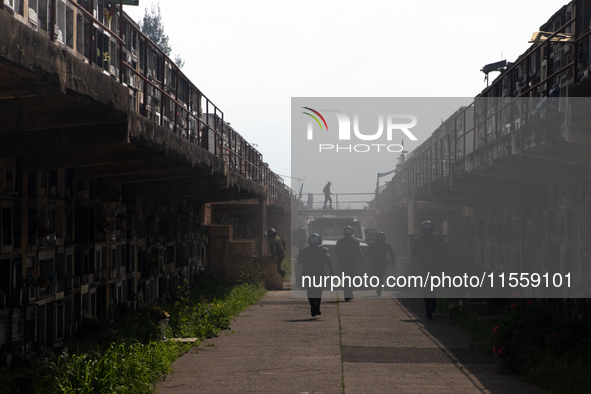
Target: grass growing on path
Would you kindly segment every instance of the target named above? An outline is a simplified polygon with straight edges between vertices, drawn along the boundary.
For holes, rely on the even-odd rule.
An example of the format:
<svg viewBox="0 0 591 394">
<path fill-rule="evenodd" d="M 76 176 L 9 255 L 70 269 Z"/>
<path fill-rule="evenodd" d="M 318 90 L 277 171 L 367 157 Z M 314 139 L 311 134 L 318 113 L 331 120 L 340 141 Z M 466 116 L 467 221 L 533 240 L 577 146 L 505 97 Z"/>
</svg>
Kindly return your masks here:
<svg viewBox="0 0 591 394">
<path fill-rule="evenodd" d="M 158 324 L 150 317 L 150 308 L 146 307 L 136 311 L 124 308 L 112 315 L 113 321 L 108 323 L 109 328 L 116 328 L 115 333 L 104 342 L 81 342 L 74 354 L 56 356 L 47 353 L 37 359 L 29 359 L 0 374 L 0 381 L 8 381 L 0 387 L 0 393 L 16 392 L 16 384 L 14 380 L 14 372 L 39 374 L 40 393 L 74 393 L 78 394 L 103 393 L 150 393 L 154 392 L 156 382 L 171 371 L 171 364 L 194 345 L 172 341 L 164 342 L 160 340 L 161 335 Z M 174 304 L 158 304 L 171 315 L 166 337 L 185 337 L 198 338 L 197 343 L 206 338 L 218 335 L 220 331 L 228 328 L 233 317 L 260 299 L 266 293 L 263 285 L 259 283 L 228 286 L 214 278 L 209 278 L 193 289 L 183 286 L 179 287 Z M 4 380 L 2 374 L 10 379 Z"/>
<path fill-rule="evenodd" d="M 139 343 L 112 343 L 106 351 L 76 354 L 68 356 L 60 356 L 44 364 L 44 384 L 46 392 L 91 394 L 96 393 L 150 393 L 154 391 L 154 382 L 170 371 L 171 364 L 181 355 L 189 349 L 191 345 L 172 342 L 152 342 L 146 345 Z"/>
<path fill-rule="evenodd" d="M 266 293 L 262 284 L 244 284 L 233 287 L 220 286 L 219 283 L 208 281 L 193 292 L 189 292 L 187 288 L 180 288 L 174 306 L 170 312 L 170 325 L 167 331 L 167 336 L 178 338 L 205 338 L 216 336 L 218 332 L 229 327 L 231 318 L 259 300 Z"/>
</svg>

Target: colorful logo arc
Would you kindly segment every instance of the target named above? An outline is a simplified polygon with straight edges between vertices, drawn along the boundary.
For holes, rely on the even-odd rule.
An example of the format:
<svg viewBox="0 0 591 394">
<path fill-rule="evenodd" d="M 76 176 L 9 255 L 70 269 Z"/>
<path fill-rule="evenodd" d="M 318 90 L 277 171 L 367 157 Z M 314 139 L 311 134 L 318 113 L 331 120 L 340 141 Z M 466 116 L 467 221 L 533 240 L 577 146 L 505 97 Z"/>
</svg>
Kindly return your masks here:
<svg viewBox="0 0 591 394">
<path fill-rule="evenodd" d="M 327 131 L 328 131 L 328 127 L 326 122 L 323 116 L 317 111 L 311 108 L 307 107 L 301 107 L 303 108 L 313 112 L 315 114 L 319 116 L 322 120 L 325 126 Z M 317 117 L 307 112 L 301 112 L 311 117 L 316 120 L 316 121 L 319 125 L 322 131 L 323 129 L 322 125 Z"/>
</svg>

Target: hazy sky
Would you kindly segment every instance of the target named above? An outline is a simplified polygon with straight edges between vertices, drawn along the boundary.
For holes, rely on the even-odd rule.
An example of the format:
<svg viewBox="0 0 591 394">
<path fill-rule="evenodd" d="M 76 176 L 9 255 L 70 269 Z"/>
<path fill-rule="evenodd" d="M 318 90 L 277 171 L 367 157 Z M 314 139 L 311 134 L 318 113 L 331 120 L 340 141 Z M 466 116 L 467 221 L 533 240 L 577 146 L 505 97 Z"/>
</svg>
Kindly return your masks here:
<svg viewBox="0 0 591 394">
<path fill-rule="evenodd" d="M 529 47 L 528 41 L 533 33 L 568 1 L 564 0 L 497 0 L 493 2 L 478 0 L 377 1 L 323 0 L 310 1 L 230 0 L 203 1 L 187 0 L 162 0 L 160 4 L 165 30 L 169 37 L 173 56 L 179 54 L 185 61 L 184 73 L 224 112 L 224 118 L 251 143 L 256 144 L 273 171 L 283 175 L 290 175 L 290 97 L 473 97 L 486 86 L 481 68 L 486 64 L 505 59 L 513 61 Z M 140 7 L 124 6 L 125 11 L 137 21 L 155 0 L 140 0 Z"/>
</svg>

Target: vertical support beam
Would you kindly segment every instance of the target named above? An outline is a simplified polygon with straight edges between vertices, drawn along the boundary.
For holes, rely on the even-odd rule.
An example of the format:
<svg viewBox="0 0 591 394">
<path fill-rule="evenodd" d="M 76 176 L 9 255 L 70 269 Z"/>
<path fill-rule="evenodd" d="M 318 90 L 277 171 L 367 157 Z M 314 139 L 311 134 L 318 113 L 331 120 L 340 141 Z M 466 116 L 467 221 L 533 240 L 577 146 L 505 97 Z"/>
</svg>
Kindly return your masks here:
<svg viewBox="0 0 591 394">
<path fill-rule="evenodd" d="M 138 292 L 138 278 L 139 266 L 138 257 L 139 259 L 138 250 L 138 244 L 137 240 L 131 243 L 133 249 L 132 252 L 134 256 L 133 279 L 132 283 L 133 287 L 133 292 L 134 298 L 132 301 L 133 308 L 137 308 L 141 305 L 139 305 L 137 296 Z"/>
<path fill-rule="evenodd" d="M 95 54 L 93 46 L 93 33 L 94 23 L 92 19 L 90 19 L 89 22 L 89 36 L 88 41 L 89 49 L 88 54 L 89 52 L 89 64 L 93 65 L 93 62 Z M 91 9 L 89 11 L 91 15 L 94 15 L 95 1 L 96 0 L 90 0 L 90 7 Z"/>
<path fill-rule="evenodd" d="M 549 77 L 552 73 L 553 72 L 550 66 L 551 62 L 550 61 L 550 53 L 551 45 L 550 47 L 551 40 L 548 40 L 546 44 L 545 50 L 545 54 L 544 58 L 546 61 L 546 91 L 545 96 L 547 97 L 549 96 L 550 86 L 550 79 Z M 547 109 L 550 106 L 546 106 Z"/>
<path fill-rule="evenodd" d="M 407 207 L 408 211 L 407 218 L 408 223 L 407 226 L 407 248 L 408 252 L 409 260 L 412 264 L 412 258 L 411 253 L 412 247 L 414 240 L 414 236 L 418 235 L 417 208 L 417 199 L 410 199 Z"/>
<path fill-rule="evenodd" d="M 577 73 L 578 75 L 579 45 L 578 39 L 580 35 L 582 23 L 578 22 L 583 20 L 583 15 L 581 11 L 581 0 L 574 0 L 574 15 L 575 19 L 574 24 L 574 50 L 573 63 L 574 61 L 573 70 L 573 84 L 576 84 L 578 82 Z"/>
<path fill-rule="evenodd" d="M 50 3 L 50 26 L 49 30 L 50 34 L 50 39 L 53 43 L 55 40 L 55 33 L 56 13 L 56 9 L 57 5 L 56 4 L 56 0 L 51 0 Z"/>
<path fill-rule="evenodd" d="M 79 11 L 74 8 L 73 9 L 73 16 L 72 23 L 73 35 L 72 39 L 73 39 L 72 43 L 72 47 L 74 51 L 78 52 L 77 49 L 77 38 L 78 34 L 77 33 L 78 29 L 77 20 L 77 15 Z"/>
<path fill-rule="evenodd" d="M 111 253 L 112 255 L 111 246 L 111 234 L 114 230 L 112 228 L 112 222 L 110 222 L 108 231 L 106 233 L 107 238 L 106 241 L 106 264 L 107 282 L 105 292 L 106 303 L 105 308 L 106 313 L 110 312 L 109 311 L 110 297 L 110 291 L 111 267 Z M 110 210 L 108 202 L 107 205 L 107 215 L 110 215 Z M 99 302 L 98 297 L 96 302 Z"/>
<path fill-rule="evenodd" d="M 418 229 L 417 214 L 417 200 L 415 199 L 411 199 L 408 204 L 408 233 L 409 235 L 413 234 L 417 234 L 419 233 Z"/>
<path fill-rule="evenodd" d="M 143 116 L 147 117 L 147 110 L 148 90 L 148 84 L 147 80 L 148 78 L 147 69 L 148 71 L 147 59 L 148 43 L 147 39 L 144 39 L 144 49 L 142 59 L 143 57 L 143 77 L 144 75 L 143 83 Z M 139 36 L 138 38 L 138 46 L 139 44 Z"/>
<path fill-rule="evenodd" d="M 166 90 L 165 91 L 166 60 L 166 56 L 164 52 L 160 51 L 162 57 L 162 61 L 161 90 L 162 88 L 160 103 L 160 120 L 159 125 L 162 126 L 164 125 L 164 103 L 165 97 L 166 97 L 164 93 Z"/>
<path fill-rule="evenodd" d="M 177 114 L 179 110 L 177 102 L 179 101 L 178 95 L 179 77 L 180 69 L 179 67 L 175 65 L 177 68 L 175 78 L 175 95 L 174 108 L 174 112 L 173 117 L 174 115 L 174 120 L 173 133 L 177 134 Z"/>
<path fill-rule="evenodd" d="M 27 242 L 28 244 L 28 208 L 27 204 L 28 198 L 28 173 L 23 171 L 21 174 L 14 174 L 17 176 L 22 176 L 22 198 L 21 221 L 22 225 L 21 234 L 21 276 L 26 277 Z"/>
<path fill-rule="evenodd" d="M 117 41 L 119 48 L 118 47 L 119 67 L 119 82 L 123 84 L 123 48 L 124 42 Z M 119 19 L 118 17 L 119 25 L 119 29 L 118 36 L 122 38 L 124 36 L 123 33 L 123 0 L 120 0 L 119 7 Z M 127 35 L 126 38 L 127 40 Z"/>
<path fill-rule="evenodd" d="M 267 195 L 262 195 L 264 196 L 259 197 L 259 218 L 260 222 L 259 235 L 261 242 L 259 243 L 257 252 L 259 256 L 265 256 L 267 252 L 267 248 L 265 234 L 267 226 Z"/>
</svg>

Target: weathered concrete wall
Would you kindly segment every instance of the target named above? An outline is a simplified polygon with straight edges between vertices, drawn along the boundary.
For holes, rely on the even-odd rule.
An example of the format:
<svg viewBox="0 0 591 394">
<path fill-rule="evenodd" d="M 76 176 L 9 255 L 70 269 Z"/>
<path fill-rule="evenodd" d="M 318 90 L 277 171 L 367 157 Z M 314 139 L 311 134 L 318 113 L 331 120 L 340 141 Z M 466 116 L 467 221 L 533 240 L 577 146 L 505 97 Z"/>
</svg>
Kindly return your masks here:
<svg viewBox="0 0 591 394">
<path fill-rule="evenodd" d="M 567 264 L 574 264 L 578 275 L 588 279 L 591 274 L 591 246 L 588 241 L 591 237 L 591 182 L 583 181 L 575 188 L 569 189 L 554 187 L 549 187 L 545 196 L 548 200 L 542 204 L 533 204 L 521 203 L 488 205 L 477 208 L 475 218 L 476 264 L 491 269 L 502 269 L 513 272 L 558 272 Z M 591 297 L 589 290 L 580 288 L 576 290 L 579 297 Z"/>
<path fill-rule="evenodd" d="M 278 234 L 286 243 L 286 253 L 290 254 L 291 248 L 291 230 L 292 232 L 291 223 L 291 212 L 289 211 L 286 212 L 278 209 L 274 209 L 270 207 L 267 213 L 267 228 L 275 228 Z"/>
<path fill-rule="evenodd" d="M 209 231 L 209 241 L 208 260 L 210 264 L 208 269 L 216 275 L 223 278 L 230 283 L 236 283 L 261 277 L 267 288 L 272 289 L 282 289 L 282 277 L 277 273 L 276 264 L 273 258 L 267 256 L 263 257 L 255 257 L 253 253 L 254 244 L 252 240 L 235 240 L 232 235 L 233 231 L 231 225 L 213 225 L 208 227 Z"/>
<path fill-rule="evenodd" d="M 17 96 L 21 99 L 5 101 L 5 106 L 12 108 L 0 126 L 0 132 L 74 125 L 80 122 L 87 124 L 95 122 L 106 123 L 122 120 L 128 112 L 129 102 L 129 90 L 109 76 L 104 74 L 96 67 L 89 65 L 72 53 L 50 41 L 43 35 L 34 31 L 5 12 L 0 12 L 0 63 L 3 67 L 0 94 L 9 98 Z M 93 100 L 95 116 L 81 109 L 84 100 Z M 19 116 L 22 110 L 28 110 L 28 116 Z"/>
</svg>

